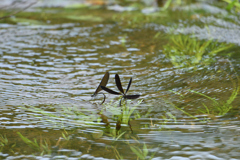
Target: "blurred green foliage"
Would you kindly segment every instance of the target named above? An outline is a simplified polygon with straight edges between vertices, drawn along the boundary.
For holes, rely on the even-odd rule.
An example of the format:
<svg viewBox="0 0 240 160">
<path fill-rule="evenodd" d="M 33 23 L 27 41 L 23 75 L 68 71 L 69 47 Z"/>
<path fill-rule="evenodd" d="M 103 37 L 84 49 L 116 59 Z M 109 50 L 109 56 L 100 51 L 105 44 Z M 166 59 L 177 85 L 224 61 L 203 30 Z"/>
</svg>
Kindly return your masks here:
<svg viewBox="0 0 240 160">
<path fill-rule="evenodd" d="M 187 35 L 179 34 L 181 35 L 172 35 L 170 38 L 170 42 L 166 45 L 164 47 L 163 53 L 165 54 L 168 59 L 170 59 L 171 63 L 176 67 L 184 67 L 182 68 L 190 67 L 194 67 L 196 70 L 198 65 L 202 65 L 205 66 L 211 64 L 215 59 L 216 54 L 222 51 L 224 51 L 232 47 L 234 45 L 230 44 L 222 43 L 218 43 L 217 41 L 209 40 L 206 41 L 202 40 L 198 40 L 196 37 Z"/>
</svg>

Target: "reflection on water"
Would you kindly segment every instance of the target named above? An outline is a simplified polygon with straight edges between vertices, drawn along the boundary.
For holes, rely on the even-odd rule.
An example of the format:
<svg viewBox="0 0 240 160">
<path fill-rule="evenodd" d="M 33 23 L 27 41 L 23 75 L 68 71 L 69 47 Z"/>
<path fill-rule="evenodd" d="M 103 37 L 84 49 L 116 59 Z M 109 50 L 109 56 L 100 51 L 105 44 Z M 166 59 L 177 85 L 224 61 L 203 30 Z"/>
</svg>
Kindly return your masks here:
<svg viewBox="0 0 240 160">
<path fill-rule="evenodd" d="M 167 34 L 171 27 L 152 24 L 140 29 L 125 29 L 118 25 L 112 23 L 98 24 L 68 23 L 30 26 L 5 24 L 1 23 L 0 28 L 0 123 L 0 158 L 30 158 L 34 152 L 37 159 L 46 158 L 65 159 L 70 158 L 95 159 L 103 157 L 107 159 L 137 159 L 137 155 L 146 158 L 155 157 L 155 159 L 240 159 L 239 140 L 240 131 L 239 120 L 239 101 L 236 97 L 232 104 L 233 110 L 223 117 L 214 115 L 197 115 L 195 120 L 180 110 L 196 116 L 196 111 L 203 107 L 202 104 L 211 104 L 206 97 L 190 93 L 187 89 L 195 90 L 218 100 L 228 100 L 233 90 L 239 85 L 236 78 L 239 70 L 239 59 L 231 60 L 236 72 L 232 68 L 227 59 L 215 56 L 216 61 L 206 66 L 197 66 L 196 71 L 189 68 L 175 68 L 170 60 L 163 54 L 163 44 L 168 44 L 167 36 L 161 37 L 156 41 L 152 39 L 160 29 L 162 34 Z M 121 74 L 123 84 L 127 84 L 130 77 L 134 78 L 129 95 L 141 93 L 143 102 L 136 107 L 133 105 L 126 109 L 118 107 L 119 101 L 112 95 L 106 94 L 107 98 L 106 107 L 99 105 L 103 97 L 91 98 L 102 77 L 107 70 L 111 74 L 107 87 L 116 90 L 113 74 Z M 222 33 L 228 23 L 215 22 L 222 27 L 209 26 L 210 30 L 219 29 L 218 33 Z M 194 25 L 190 27 L 180 26 L 176 31 L 182 28 L 192 33 L 189 28 L 198 29 Z M 17 131 L 30 140 L 27 144 L 20 138 Z M 38 144 L 40 148 L 31 147 L 30 141 Z M 117 107 L 108 102 L 112 99 L 117 102 Z M 235 40 L 225 39 L 225 41 L 237 44 Z M 184 95 L 184 98 L 169 91 L 169 90 Z M 199 29 L 198 33 L 203 35 L 206 31 Z M 171 103 L 175 104 L 182 110 L 176 109 Z M 234 28 L 240 27 L 236 22 Z M 133 99 L 133 104 L 139 102 Z M 152 30 L 153 26 L 157 31 Z"/>
</svg>

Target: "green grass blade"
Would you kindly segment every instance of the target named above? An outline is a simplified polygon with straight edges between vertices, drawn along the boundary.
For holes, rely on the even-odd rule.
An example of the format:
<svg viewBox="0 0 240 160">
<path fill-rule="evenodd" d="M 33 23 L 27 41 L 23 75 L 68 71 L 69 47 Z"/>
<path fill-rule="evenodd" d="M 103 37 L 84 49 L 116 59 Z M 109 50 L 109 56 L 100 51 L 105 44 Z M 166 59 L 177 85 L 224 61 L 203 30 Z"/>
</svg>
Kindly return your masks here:
<svg viewBox="0 0 240 160">
<path fill-rule="evenodd" d="M 132 146 L 130 146 L 130 148 L 137 156 L 138 157 L 141 159 L 142 159 L 146 158 L 144 157 L 142 152 L 139 148 Z"/>
<path fill-rule="evenodd" d="M 214 99 L 206 95 L 196 91 L 192 90 L 187 90 L 189 91 L 200 95 L 205 97 L 209 99 L 217 105 L 219 105 L 219 103 Z"/>
<path fill-rule="evenodd" d="M 148 153 L 148 149 L 145 143 L 144 142 L 143 149 L 143 154 L 144 158 L 147 157 Z"/>
</svg>

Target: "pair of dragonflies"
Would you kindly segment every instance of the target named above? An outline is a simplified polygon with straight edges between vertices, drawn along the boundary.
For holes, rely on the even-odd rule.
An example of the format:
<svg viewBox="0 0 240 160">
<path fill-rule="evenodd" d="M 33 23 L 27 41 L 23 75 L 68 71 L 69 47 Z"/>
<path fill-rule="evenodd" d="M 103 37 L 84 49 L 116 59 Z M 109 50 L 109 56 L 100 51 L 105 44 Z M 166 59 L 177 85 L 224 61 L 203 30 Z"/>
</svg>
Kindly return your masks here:
<svg viewBox="0 0 240 160">
<path fill-rule="evenodd" d="M 117 92 L 110 89 L 105 86 L 107 85 L 109 78 L 109 72 L 106 72 L 99 85 L 96 90 L 92 96 L 93 97 L 97 95 L 102 90 L 103 90 L 111 94 L 118 95 L 122 95 L 122 98 L 120 100 L 120 105 L 121 107 L 121 103 L 122 99 L 136 99 L 140 97 L 140 95 L 139 94 L 133 95 L 127 95 L 127 93 L 130 87 L 132 82 L 132 77 L 130 80 L 128 84 L 127 88 L 125 92 L 124 91 L 122 87 L 122 86 L 119 75 L 117 74 L 115 74 L 115 82 L 117 86 L 117 87 L 120 92 Z M 105 101 L 106 97 L 104 93 L 102 93 L 104 97 L 104 99 L 101 104 L 103 104 Z"/>
</svg>

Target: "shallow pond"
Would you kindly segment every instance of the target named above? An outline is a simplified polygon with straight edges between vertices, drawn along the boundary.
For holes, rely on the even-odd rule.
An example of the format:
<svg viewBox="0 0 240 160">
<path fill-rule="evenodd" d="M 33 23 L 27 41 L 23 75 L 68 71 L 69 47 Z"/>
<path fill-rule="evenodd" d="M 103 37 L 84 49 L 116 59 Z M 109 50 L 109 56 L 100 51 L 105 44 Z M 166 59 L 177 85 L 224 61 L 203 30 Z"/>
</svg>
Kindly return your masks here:
<svg viewBox="0 0 240 160">
<path fill-rule="evenodd" d="M 149 15 L 142 14 L 138 11 L 118 13 L 104 9 L 47 9 L 39 12 L 34 11 L 21 13 L 19 17 L 3 20 L 0 25 L 0 159 L 139 159 L 240 159 L 239 90 L 239 67 L 240 21 L 239 16 L 227 12 L 223 9 L 207 4 L 193 4 L 163 12 L 156 12 Z M 134 80 L 127 94 L 141 94 L 140 98 L 130 101 L 123 101 L 120 108 L 119 103 L 119 97 L 102 91 L 106 96 L 105 104 L 99 105 L 104 97 L 100 94 L 95 98 L 90 97 L 95 91 L 106 71 L 111 73 L 107 87 L 117 91 L 114 78 L 115 74 L 119 74 L 125 91 L 131 76 Z M 38 14 L 42 16 L 37 20 L 32 18 Z"/>
</svg>

